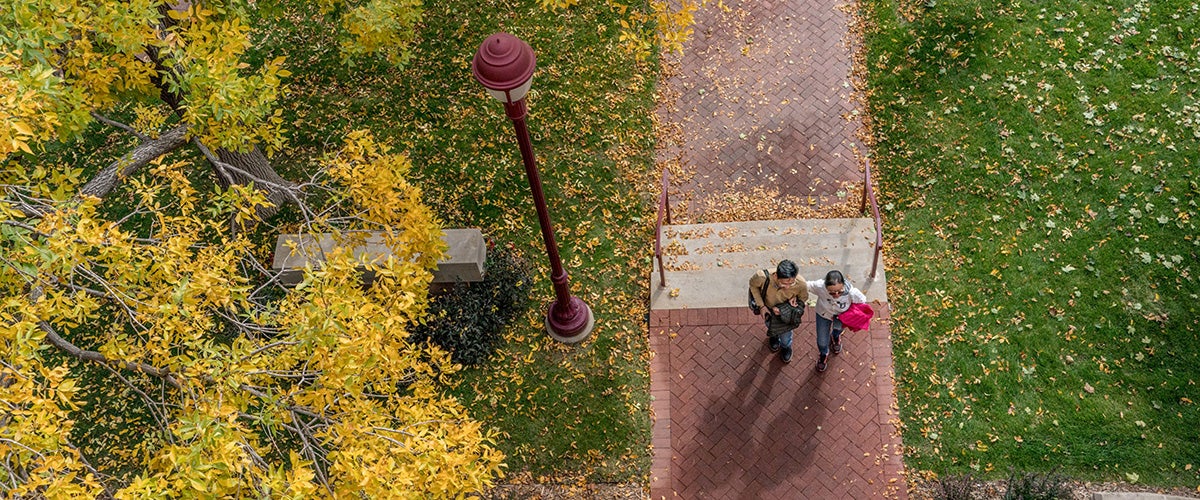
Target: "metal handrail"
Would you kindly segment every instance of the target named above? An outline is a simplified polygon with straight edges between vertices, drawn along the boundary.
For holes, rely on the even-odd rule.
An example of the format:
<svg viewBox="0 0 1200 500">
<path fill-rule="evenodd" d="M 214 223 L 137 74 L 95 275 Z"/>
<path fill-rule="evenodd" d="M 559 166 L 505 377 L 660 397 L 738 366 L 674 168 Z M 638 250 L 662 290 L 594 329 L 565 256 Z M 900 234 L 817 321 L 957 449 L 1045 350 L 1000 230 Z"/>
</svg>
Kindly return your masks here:
<svg viewBox="0 0 1200 500">
<path fill-rule="evenodd" d="M 668 198 L 668 171 L 664 168 L 662 172 L 661 192 L 659 198 L 657 213 L 657 219 L 655 233 L 655 240 L 654 253 L 658 263 L 660 278 L 660 287 L 666 287 L 665 271 L 663 262 L 661 246 L 661 239 L 662 227 L 665 215 L 667 224 L 671 224 L 670 208 Z"/>
<path fill-rule="evenodd" d="M 875 223 L 876 235 L 874 257 L 870 275 L 871 278 L 875 278 L 877 274 L 877 269 L 882 248 L 882 236 L 881 219 L 877 202 L 874 192 L 871 180 L 872 178 L 871 174 L 870 159 L 865 160 L 865 168 L 863 194 L 860 206 L 860 213 L 865 212 L 868 197 L 870 200 Z"/>
</svg>

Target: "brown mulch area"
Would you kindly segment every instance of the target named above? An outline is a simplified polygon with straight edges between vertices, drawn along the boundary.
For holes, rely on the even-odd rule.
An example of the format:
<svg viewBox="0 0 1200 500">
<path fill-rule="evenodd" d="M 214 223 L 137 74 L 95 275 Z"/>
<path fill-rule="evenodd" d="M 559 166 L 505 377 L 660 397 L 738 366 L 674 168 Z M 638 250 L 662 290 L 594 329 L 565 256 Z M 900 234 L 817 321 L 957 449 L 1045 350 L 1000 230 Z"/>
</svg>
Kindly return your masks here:
<svg viewBox="0 0 1200 500">
<path fill-rule="evenodd" d="M 1072 500 L 1091 500 L 1093 492 L 1125 492 L 1152 493 L 1190 498 L 1200 498 L 1200 488 L 1193 490 L 1185 488 L 1163 488 L 1120 482 L 1108 482 L 1100 483 L 1068 481 L 1069 487 L 1073 493 Z M 1004 481 L 980 481 L 971 500 L 1003 500 L 1006 487 Z M 939 484 L 936 480 L 918 480 L 909 482 L 909 498 L 918 500 L 938 498 Z"/>
<path fill-rule="evenodd" d="M 638 484 L 586 484 L 569 486 L 557 485 L 501 485 L 493 488 L 481 496 L 481 500 L 649 500 L 648 490 Z"/>
<path fill-rule="evenodd" d="M 650 498 L 645 488 L 636 484 L 587 484 L 573 486 L 551 485 L 500 485 L 480 496 L 481 500 L 646 500 Z M 1126 483 L 1096 483 L 1071 481 L 1070 485 L 1074 500 L 1091 500 L 1093 492 L 1132 492 L 1153 493 L 1190 498 L 1200 498 L 1200 488 L 1193 490 L 1185 488 L 1162 488 Z M 974 500 L 1002 500 L 1005 489 L 1005 481 L 988 481 L 979 483 Z M 937 498 L 937 481 L 918 480 L 909 484 L 909 497 L 916 500 Z"/>
</svg>

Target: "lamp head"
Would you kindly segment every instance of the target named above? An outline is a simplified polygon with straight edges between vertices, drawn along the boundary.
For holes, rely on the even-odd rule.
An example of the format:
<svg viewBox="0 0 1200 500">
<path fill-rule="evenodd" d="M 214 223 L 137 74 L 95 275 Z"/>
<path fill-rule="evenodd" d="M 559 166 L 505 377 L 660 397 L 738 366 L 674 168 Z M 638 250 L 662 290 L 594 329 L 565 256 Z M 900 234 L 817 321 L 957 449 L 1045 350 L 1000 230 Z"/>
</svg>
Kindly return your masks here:
<svg viewBox="0 0 1200 500">
<path fill-rule="evenodd" d="M 536 58 L 531 48 L 527 43 L 508 33 L 500 32 L 488 37 L 480 46 L 472 61 L 472 72 L 476 80 L 482 84 L 491 96 L 504 103 L 511 104 L 524 99 L 531 87 L 533 73 L 536 66 Z"/>
</svg>

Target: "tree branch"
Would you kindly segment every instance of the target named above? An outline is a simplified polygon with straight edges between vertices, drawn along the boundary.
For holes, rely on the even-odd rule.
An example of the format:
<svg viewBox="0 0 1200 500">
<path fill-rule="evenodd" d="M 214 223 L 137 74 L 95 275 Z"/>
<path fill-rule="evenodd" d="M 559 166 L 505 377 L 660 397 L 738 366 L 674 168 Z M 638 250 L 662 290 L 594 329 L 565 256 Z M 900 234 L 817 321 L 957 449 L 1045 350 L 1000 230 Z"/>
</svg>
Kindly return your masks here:
<svg viewBox="0 0 1200 500">
<path fill-rule="evenodd" d="M 262 186 L 269 188 L 269 191 L 282 193 L 299 208 L 308 222 L 309 218 L 307 208 L 296 193 L 304 194 L 292 184 L 283 184 L 264 179 L 236 166 L 221 160 L 208 148 L 199 141 L 194 139 L 194 143 L 210 163 L 229 184 L 235 184 L 231 172 L 241 175 Z"/>
<path fill-rule="evenodd" d="M 131 390 L 140 396 L 153 417 L 161 429 L 168 429 L 166 415 L 159 411 L 156 404 L 158 402 L 152 398 L 120 373 L 121 372 L 106 364 L 101 364 L 111 373 L 119 379 Z M 174 435 L 169 432 L 164 432 L 165 436 L 170 443 L 175 444 Z"/>
<path fill-rule="evenodd" d="M 121 368 L 140 372 L 161 378 L 176 388 L 180 388 L 181 384 L 175 378 L 169 370 L 144 363 L 121 360 L 115 360 L 107 357 L 100 352 L 82 349 L 59 335 L 52 325 L 44 320 L 39 320 L 36 325 L 46 334 L 46 340 L 53 346 L 78 359 L 105 364 L 115 365 Z M 44 294 L 41 285 L 36 285 L 29 293 L 31 302 L 35 302 Z"/>
<path fill-rule="evenodd" d="M 21 192 L 20 188 L 12 185 L 5 185 L 4 187 L 6 192 L 12 195 L 15 199 L 5 200 L 14 208 L 20 212 L 26 217 L 33 218 L 40 218 L 46 216 L 54 211 L 49 200 L 38 199 Z"/>
<path fill-rule="evenodd" d="M 224 180 L 226 184 L 230 185 L 234 184 L 233 178 L 225 168 L 228 164 L 220 161 L 214 153 L 197 138 L 193 138 L 192 142 L 201 152 L 218 173 Z"/>
<path fill-rule="evenodd" d="M 103 198 L 116 186 L 119 180 L 132 174 L 149 163 L 153 160 L 186 144 L 187 138 L 188 124 L 182 124 L 163 133 L 156 139 L 144 141 L 133 150 L 100 171 L 80 190 L 80 196 L 85 195 Z"/>
<path fill-rule="evenodd" d="M 52 345 L 78 359 L 105 364 L 115 365 L 124 369 L 140 372 L 161 378 L 178 389 L 181 385 L 168 369 L 161 368 L 145 363 L 111 359 L 96 351 L 82 349 L 60 336 L 48 322 L 39 320 L 38 325 L 46 334 L 47 341 Z"/>
<path fill-rule="evenodd" d="M 129 133 L 137 137 L 143 141 L 153 140 L 149 137 L 130 126 L 108 118 L 94 111 L 89 114 L 96 120 Z"/>
<path fill-rule="evenodd" d="M 311 431 L 297 412 L 293 410 L 293 422 L 295 422 L 295 432 L 302 442 L 302 452 L 309 457 L 319 481 L 332 496 L 334 494 L 325 471 L 326 452 L 319 444 L 310 442 L 309 437 Z"/>
<path fill-rule="evenodd" d="M 85 276 L 105 289 L 107 293 L 105 295 L 118 304 L 126 313 L 132 322 L 139 328 L 143 330 L 147 329 L 143 323 L 138 319 L 137 315 L 115 289 L 102 277 L 90 269 L 77 265 L 73 269 Z"/>
</svg>

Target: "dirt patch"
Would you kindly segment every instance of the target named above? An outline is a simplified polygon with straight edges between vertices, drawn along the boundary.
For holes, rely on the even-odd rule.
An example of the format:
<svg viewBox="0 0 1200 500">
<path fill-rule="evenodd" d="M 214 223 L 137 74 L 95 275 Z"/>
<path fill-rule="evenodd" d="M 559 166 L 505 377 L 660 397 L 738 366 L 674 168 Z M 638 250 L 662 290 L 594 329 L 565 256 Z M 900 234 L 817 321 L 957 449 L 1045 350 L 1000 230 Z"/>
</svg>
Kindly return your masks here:
<svg viewBox="0 0 1200 500">
<path fill-rule="evenodd" d="M 1190 498 L 1200 498 L 1200 490 L 1191 490 L 1184 488 L 1161 488 L 1127 483 L 1109 482 L 1101 483 L 1068 481 L 1068 485 L 1071 491 L 1073 500 L 1091 500 L 1094 492 L 1123 492 L 1152 493 Z M 1004 498 L 1005 488 L 1005 482 L 1001 480 L 995 481 L 979 481 L 972 500 L 1000 500 Z M 939 491 L 939 483 L 935 480 L 918 480 L 909 484 L 909 500 L 920 500 L 936 498 Z"/>
<path fill-rule="evenodd" d="M 636 484 L 588 484 L 584 485 L 499 485 L 479 497 L 484 500 L 649 500 L 649 492 L 641 486 Z"/>
</svg>

